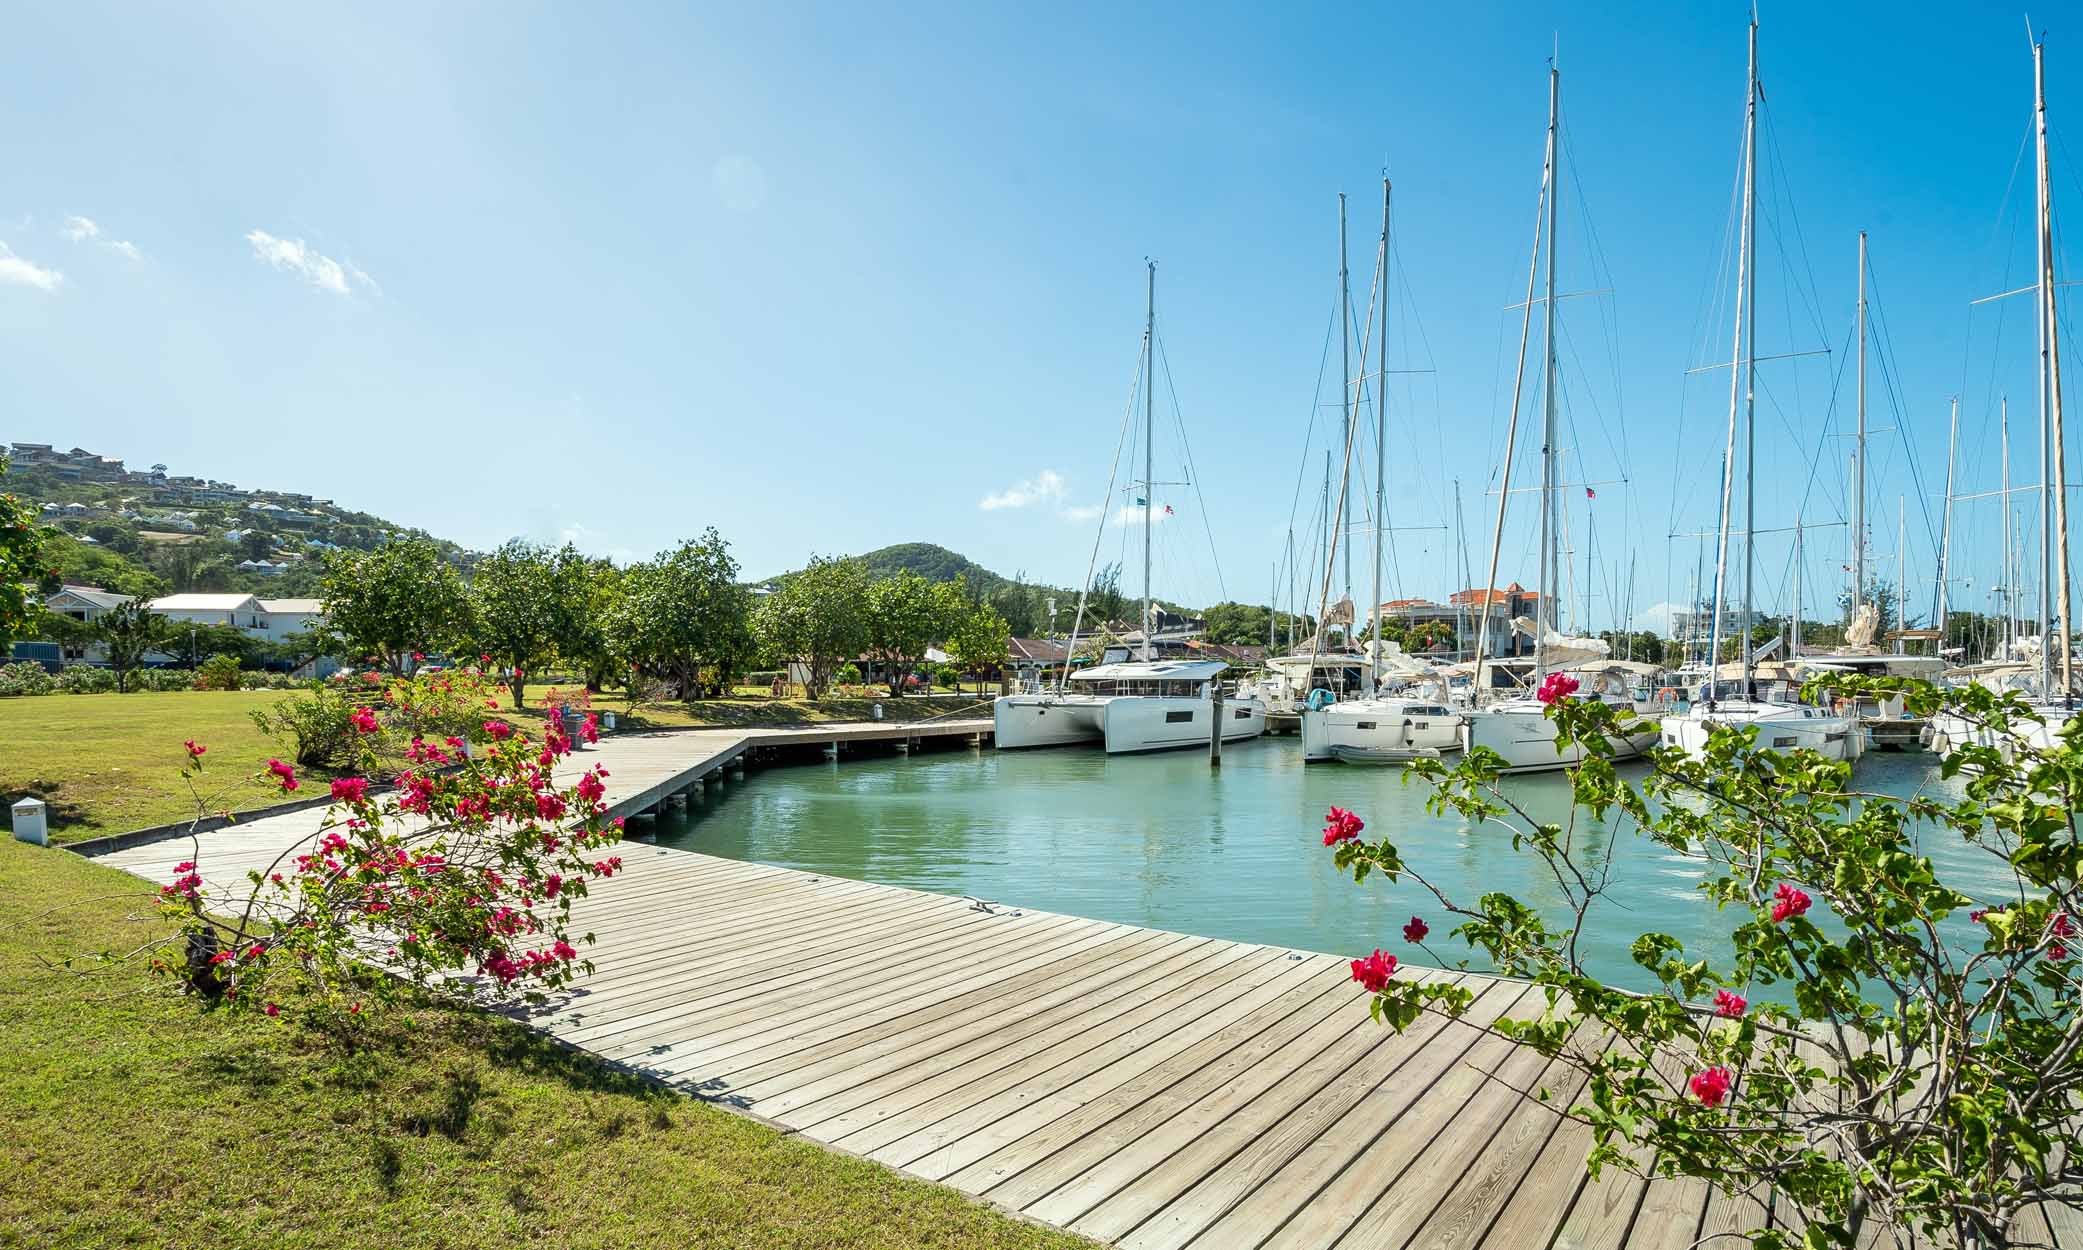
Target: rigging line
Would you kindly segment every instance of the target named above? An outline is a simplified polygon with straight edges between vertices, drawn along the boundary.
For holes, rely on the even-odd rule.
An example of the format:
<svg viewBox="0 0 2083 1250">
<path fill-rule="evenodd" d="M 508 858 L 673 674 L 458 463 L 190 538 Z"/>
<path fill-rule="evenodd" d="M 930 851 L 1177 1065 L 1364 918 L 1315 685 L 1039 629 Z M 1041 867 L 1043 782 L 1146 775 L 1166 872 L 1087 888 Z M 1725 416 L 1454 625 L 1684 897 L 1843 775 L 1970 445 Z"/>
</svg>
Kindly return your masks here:
<svg viewBox="0 0 2083 1250">
<path fill-rule="evenodd" d="M 1929 496 L 1922 481 L 1920 464 L 1913 444 L 1908 436 L 1908 420 L 1904 409 L 1894 366 L 1894 356 L 1884 308 L 1878 294 L 1878 281 L 1868 256 L 1868 279 L 1875 292 L 1872 302 L 1878 312 L 1874 319 L 1880 332 L 1876 339 L 1883 381 L 1895 419 L 1896 428 L 1906 457 L 1915 494 L 1918 499 L 1927 541 L 1934 552 L 1938 549 L 1937 529 L 1931 513 Z"/>
<path fill-rule="evenodd" d="M 1168 391 L 1171 397 L 1175 424 L 1179 431 L 1181 445 L 1186 461 L 1186 475 L 1193 485 L 1200 508 L 1219 590 L 1223 601 L 1229 600 L 1206 506 L 1205 493 L 1201 486 L 1176 393 L 1176 389 L 1161 335 L 1157 339 L 1157 357 L 1163 368 Z M 1155 492 L 1153 486 L 1145 507 L 1155 508 Z"/>
<path fill-rule="evenodd" d="M 2029 116 L 1998 211 L 1984 246 L 1984 268 L 2002 236 L 2002 223 L 2008 214 L 2011 201 L 2034 130 Z M 1991 363 L 1988 382 L 1980 409 L 1980 438 L 1976 441 L 1986 445 L 1997 393 L 1996 373 L 2006 319 L 2004 310 L 1999 307 L 1994 342 L 1991 347 Z M 1972 360 L 1973 305 L 1967 308 L 1967 330 L 1961 369 L 1961 394 L 1968 394 L 1968 374 Z M 2010 233 L 2004 253 L 2004 287 L 2008 287 L 2017 249 L 2015 226 Z"/>
<path fill-rule="evenodd" d="M 1589 376 L 1583 365 L 1567 327 L 1558 320 L 1559 341 L 1571 361 L 1586 381 L 1586 401 L 1594 415 L 1600 431 L 1605 438 L 1609 452 L 1620 469 L 1620 478 L 1623 483 L 1629 481 L 1629 470 L 1624 455 L 1614 441 L 1612 431 L 1589 385 Z M 1576 434 L 1574 404 L 1565 410 L 1569 417 L 1573 442 L 1581 448 L 1583 440 Z M 1578 475 L 1584 477 L 1589 471 L 1580 464 Z"/>
<path fill-rule="evenodd" d="M 1059 684 L 1067 683 L 1071 661 L 1075 653 L 1079 630 L 1082 624 L 1093 579 L 1100 547 L 1109 524 L 1109 514 L 1103 505 L 1083 583 L 1079 592 L 1078 605 L 1066 653 L 1063 676 Z M 1139 352 L 1114 458 L 1104 499 L 1110 504 L 1113 494 L 1114 484 L 1131 426 L 1136 404 L 1141 392 L 1145 359 L 1149 351 L 1149 344 L 1145 343 Z"/>
<path fill-rule="evenodd" d="M 1777 193 L 1785 196 L 1788 214 L 1793 224 L 1795 239 L 1801 253 L 1804 271 L 1808 279 L 1808 303 L 1818 342 L 1827 342 L 1826 320 L 1822 315 L 1814 269 L 1799 217 L 1797 204 L 1785 185 L 1787 178 L 1784 159 L 1778 148 L 1775 124 L 1767 97 L 1761 88 L 1759 94 L 1759 111 L 1773 165 L 1777 171 L 1774 180 Z"/>
<path fill-rule="evenodd" d="M 1712 336 L 1720 332 L 1712 328 L 1724 324 L 1724 300 L 1735 286 L 1731 277 L 1740 228 L 1743 179 L 1742 171 L 1743 155 L 1742 126 L 1739 122 L 1729 202 L 1717 255 L 1713 259 L 1696 310 L 1692 335 L 1694 360 L 1704 359 L 1714 349 Z M 1694 497 L 1686 491 L 1686 446 L 1683 427 L 1690 392 L 1681 373 L 1679 419 L 1673 449 L 1673 471 L 1670 475 L 1671 499 L 1665 529 L 1676 530 L 1681 500 Z M 1715 484 L 1718 490 L 1720 473 L 1717 467 Z"/>
<path fill-rule="evenodd" d="M 1830 403 L 1823 420 L 1819 425 L 1816 448 L 1810 459 L 1808 479 L 1804 484 L 1798 516 L 1805 516 L 1810 503 L 1814 501 L 1817 479 L 1824 452 L 1832 435 L 1831 430 L 1832 418 L 1837 410 L 1845 370 L 1851 358 L 1850 343 L 1856 332 L 1855 328 L 1848 326 L 1846 330 L 1846 350 L 1834 354 L 1838 370 L 1832 382 Z M 1840 499 L 1838 503 L 1842 512 L 1844 501 Z M 1835 483 L 1834 473 L 1830 480 Z"/>
<path fill-rule="evenodd" d="M 1337 302 L 1334 298 L 1332 308 L 1326 327 L 1317 378 L 1311 401 L 1309 422 L 1306 428 L 1300 467 L 1298 471 L 1294 496 L 1290 507 L 1289 527 L 1292 531 L 1305 481 L 1310 479 L 1313 439 L 1317 416 L 1317 401 L 1320 397 L 1322 380 L 1327 370 L 1329 348 L 1338 319 Z"/>
</svg>

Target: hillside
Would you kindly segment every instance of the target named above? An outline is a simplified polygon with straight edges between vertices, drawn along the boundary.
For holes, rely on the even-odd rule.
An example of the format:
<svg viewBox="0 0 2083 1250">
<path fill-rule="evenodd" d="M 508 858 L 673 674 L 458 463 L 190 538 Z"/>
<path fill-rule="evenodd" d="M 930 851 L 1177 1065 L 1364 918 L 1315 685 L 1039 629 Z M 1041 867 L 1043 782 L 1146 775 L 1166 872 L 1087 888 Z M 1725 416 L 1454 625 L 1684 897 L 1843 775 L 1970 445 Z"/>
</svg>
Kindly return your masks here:
<svg viewBox="0 0 2083 1250">
<path fill-rule="evenodd" d="M 856 557 L 866 566 L 872 577 L 881 578 L 909 571 L 934 582 L 971 581 L 987 594 L 1012 580 L 984 567 L 949 549 L 932 543 L 902 543 L 874 550 Z M 796 571 L 792 571 L 761 580 L 765 583 L 784 580 Z"/>
<path fill-rule="evenodd" d="M 35 504 L 43 522 L 61 535 L 49 547 L 60 581 L 99 586 L 126 594 L 155 595 L 193 591 L 234 591 L 282 598 L 315 596 L 323 553 L 340 548 L 369 550 L 394 535 L 418 531 L 302 493 L 172 474 L 161 464 L 139 471 L 84 449 L 59 450 L 49 445 L 17 442 L 5 448 L 13 459 L 0 488 Z M 441 544 L 453 559 L 467 561 L 467 553 L 453 544 Z"/>
</svg>

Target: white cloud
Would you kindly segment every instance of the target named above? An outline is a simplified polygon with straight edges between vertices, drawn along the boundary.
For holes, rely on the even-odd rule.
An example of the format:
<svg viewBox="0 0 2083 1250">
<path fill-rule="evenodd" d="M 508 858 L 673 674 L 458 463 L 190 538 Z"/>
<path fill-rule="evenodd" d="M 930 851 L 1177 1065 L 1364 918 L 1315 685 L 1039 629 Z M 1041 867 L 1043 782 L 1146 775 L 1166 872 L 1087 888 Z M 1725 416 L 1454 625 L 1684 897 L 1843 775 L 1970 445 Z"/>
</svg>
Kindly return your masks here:
<svg viewBox="0 0 2083 1250">
<path fill-rule="evenodd" d="M 0 242 L 0 283 L 7 283 L 30 286 L 46 292 L 55 291 L 63 282 L 63 275 L 59 271 L 39 266 L 27 259 L 17 255 L 4 242 Z"/>
<path fill-rule="evenodd" d="M 1144 520 L 1145 507 L 1134 504 L 1124 504 L 1117 508 L 1110 519 L 1110 524 L 1116 526 L 1141 525 Z M 1159 504 L 1151 519 L 1152 524 L 1161 524 L 1173 519 L 1173 514 L 1168 506 Z"/>
<path fill-rule="evenodd" d="M 1005 490 L 985 497 L 979 503 L 980 509 L 988 511 L 1010 508 L 1020 508 L 1047 501 L 1060 501 L 1066 492 L 1066 481 L 1053 470 L 1044 468 L 1035 478 L 1020 482 Z"/>
<path fill-rule="evenodd" d="M 1669 602 L 1660 602 L 1635 614 L 1633 624 L 1636 629 L 1651 631 L 1667 637 L 1671 635 L 1673 627 L 1673 617 L 1675 613 L 1689 610 L 1685 605 Z"/>
<path fill-rule="evenodd" d="M 73 215 L 66 218 L 62 231 L 65 237 L 75 243 L 91 241 L 132 261 L 142 261 L 141 251 L 130 241 L 104 238 L 103 228 L 93 219 L 82 216 Z"/>
<path fill-rule="evenodd" d="M 1069 521 L 1089 521 L 1097 519 L 1105 512 L 1105 504 L 1067 506 L 1060 510 L 1060 515 Z"/>
<path fill-rule="evenodd" d="M 255 228 L 244 236 L 251 246 L 256 259 L 276 269 L 300 274 L 321 289 L 342 295 L 351 294 L 350 280 L 380 291 L 373 279 L 351 263 L 345 264 L 323 254 L 300 239 L 282 239 Z"/>
</svg>

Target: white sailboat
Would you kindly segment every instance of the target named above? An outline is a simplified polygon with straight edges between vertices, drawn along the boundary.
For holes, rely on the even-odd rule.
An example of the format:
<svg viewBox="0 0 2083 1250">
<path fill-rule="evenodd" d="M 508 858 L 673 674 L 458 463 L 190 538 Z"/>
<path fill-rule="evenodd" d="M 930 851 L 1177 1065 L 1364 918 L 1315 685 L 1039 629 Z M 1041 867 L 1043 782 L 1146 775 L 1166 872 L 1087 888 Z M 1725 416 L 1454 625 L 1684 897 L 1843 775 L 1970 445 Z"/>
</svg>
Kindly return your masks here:
<svg viewBox="0 0 2083 1250">
<path fill-rule="evenodd" d="M 2034 40 L 2037 211 L 2036 319 L 2039 349 L 2037 391 L 2041 428 L 2041 553 L 2039 637 L 2018 639 L 2014 645 L 2032 664 L 2020 666 L 1996 666 L 1976 680 L 1993 689 L 2021 691 L 2040 723 L 2022 723 L 2003 734 L 1954 713 L 1942 712 L 1932 720 L 1932 746 L 1943 754 L 1969 743 L 2011 752 L 2021 742 L 2038 751 L 2050 748 L 2075 712 L 2069 558 L 2063 418 L 2052 245 L 2052 205 L 2048 154 L 2043 43 Z M 2057 585 L 2058 617 L 2049 596 Z M 2004 502 L 2008 518 L 2008 486 Z"/>
<path fill-rule="evenodd" d="M 1151 590 L 1151 540 L 1155 505 L 1152 436 L 1154 429 L 1154 262 L 1147 267 L 1146 327 L 1143 345 L 1143 375 L 1145 475 L 1140 486 L 1144 516 L 1142 656 L 1138 661 L 1105 664 L 1068 674 L 1057 692 L 1005 695 L 994 700 L 994 742 L 997 749 L 1100 743 L 1110 755 L 1208 745 L 1216 732 L 1216 717 L 1221 717 L 1220 735 L 1225 742 L 1257 737 L 1265 731 L 1265 704 L 1247 694 L 1222 700 L 1219 681 L 1228 664 L 1214 660 L 1161 660 L 1152 658 L 1151 643 L 1155 620 Z M 1081 593 L 1075 629 L 1082 624 L 1086 597 Z"/>
<path fill-rule="evenodd" d="M 1541 499 L 1541 575 L 1532 630 L 1536 646 L 1533 679 L 1537 684 L 1564 659 L 1582 660 L 1607 655 L 1608 645 L 1597 639 L 1562 639 L 1554 627 L 1561 562 L 1556 506 L 1559 487 L 1556 462 L 1557 424 L 1556 264 L 1557 168 L 1559 129 L 1559 67 L 1551 64 L 1547 141 L 1533 255 L 1530 263 L 1522 331 L 1487 586 L 1495 586 L 1507 506 L 1532 308 L 1539 301 L 1544 307 L 1544 427 Z M 1513 697 L 1484 704 L 1480 678 L 1485 674 L 1489 613 L 1484 611 L 1473 668 L 1479 679 L 1475 705 L 1467 712 L 1461 732 L 1465 750 L 1485 749 L 1501 757 L 1503 773 L 1550 771 L 1581 763 L 1585 754 L 1582 744 L 1560 745 L 1546 706 L 1535 697 Z M 1613 758 L 1632 758 L 1655 743 L 1654 722 L 1644 722 L 1633 733 L 1608 738 Z M 1536 301 L 1534 289 L 1545 246 L 1545 299 Z M 1609 699 L 1604 689 L 1580 690 L 1576 697 Z M 1582 655 L 1551 654 L 1566 646 Z"/>
<path fill-rule="evenodd" d="M 1305 761 L 1393 762 L 1437 755 L 1458 747 L 1462 717 L 1446 703 L 1444 684 L 1414 660 L 1402 675 L 1412 682 L 1428 679 L 1439 688 L 1414 694 L 1390 693 L 1383 688 L 1385 650 L 1381 634 L 1381 571 L 1385 525 L 1386 419 L 1386 350 L 1391 182 L 1385 177 L 1376 302 L 1378 313 L 1376 392 L 1376 454 L 1372 601 L 1377 605 L 1372 614 L 1373 639 L 1362 661 L 1364 689 L 1360 698 L 1325 702 L 1311 697 L 1298 711 Z M 1349 417 L 1356 412 L 1359 392 L 1350 378 L 1344 402 Z M 1343 283 L 1343 219 L 1341 214 L 1341 279 Z M 1308 670 L 1313 676 L 1316 657 L 1307 657 Z"/>
<path fill-rule="evenodd" d="M 1745 549 L 1740 680 L 1732 693 L 1725 693 L 1726 683 L 1710 678 L 1698 703 L 1661 718 L 1661 744 L 1697 756 L 1703 754 L 1713 728 L 1756 726 L 1758 748 L 1769 750 L 1809 749 L 1832 759 L 1853 759 L 1863 752 L 1864 733 L 1856 718 L 1795 702 L 1780 702 L 1757 697 L 1749 636 L 1754 568 L 1755 498 L 1755 208 L 1759 82 L 1757 71 L 1757 24 L 1754 15 L 1749 28 L 1749 64 L 1745 121 L 1743 190 L 1729 421 L 1725 452 L 1709 664 L 1719 654 L 1731 520 L 1736 432 L 1740 415 L 1748 444 L 1744 459 L 1746 480 Z"/>
</svg>

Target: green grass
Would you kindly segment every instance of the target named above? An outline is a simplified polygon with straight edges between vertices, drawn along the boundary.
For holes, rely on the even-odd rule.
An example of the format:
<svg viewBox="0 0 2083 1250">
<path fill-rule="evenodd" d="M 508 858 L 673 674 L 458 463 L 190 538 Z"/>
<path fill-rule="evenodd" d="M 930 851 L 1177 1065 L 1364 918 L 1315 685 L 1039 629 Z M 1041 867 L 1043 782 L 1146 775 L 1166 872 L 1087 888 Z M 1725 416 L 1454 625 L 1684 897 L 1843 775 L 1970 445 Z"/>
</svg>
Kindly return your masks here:
<svg viewBox="0 0 2083 1250">
<path fill-rule="evenodd" d="M 206 746 L 212 786 L 230 785 L 240 774 L 257 770 L 271 757 L 291 757 L 292 743 L 267 737 L 252 722 L 249 712 L 291 695 L 292 691 L 180 691 L 121 694 L 58 694 L 0 699 L 0 795 L 10 802 L 28 793 L 47 800 L 54 841 L 73 841 L 187 819 L 195 816 L 195 801 L 180 774 L 186 757 L 182 741 L 191 738 Z M 280 792 L 260 786 L 238 786 L 222 796 L 222 805 L 236 812 L 282 802 Z"/>
<path fill-rule="evenodd" d="M 0 1247 L 322 1248 L 379 1245 L 388 1250 L 651 1247 L 809 1250 L 1015 1247 L 1069 1250 L 1093 1243 L 1012 1220 L 956 1193 L 789 1137 L 732 1113 L 663 1092 L 482 1013 L 427 1007 L 389 1031 L 353 1076 L 297 1027 L 263 1019 L 212 1018 L 131 970 L 97 970 L 82 980 L 45 964 L 80 952 L 133 947 L 163 926 L 131 877 L 58 852 L 5 842 L 0 846 L 0 1052 L 0 1122 L 5 1122 L 5 1167 L 0 1169 Z"/>
<path fill-rule="evenodd" d="M 776 700 L 764 695 L 724 699 L 648 704 L 631 714 L 625 697 L 609 694 L 594 695 L 591 705 L 596 712 L 614 711 L 619 720 L 632 727 L 740 727 L 805 725 L 821 723 L 871 720 L 873 704 L 882 703 L 885 721 L 904 722 L 933 718 L 988 717 L 991 713 L 991 693 L 980 696 L 968 691 L 959 696 L 946 692 L 932 699 L 915 696 L 899 699 L 873 695 L 828 698 L 820 701 Z M 547 687 L 528 691 L 529 712 L 539 712 L 544 695 L 551 689 Z"/>
</svg>

